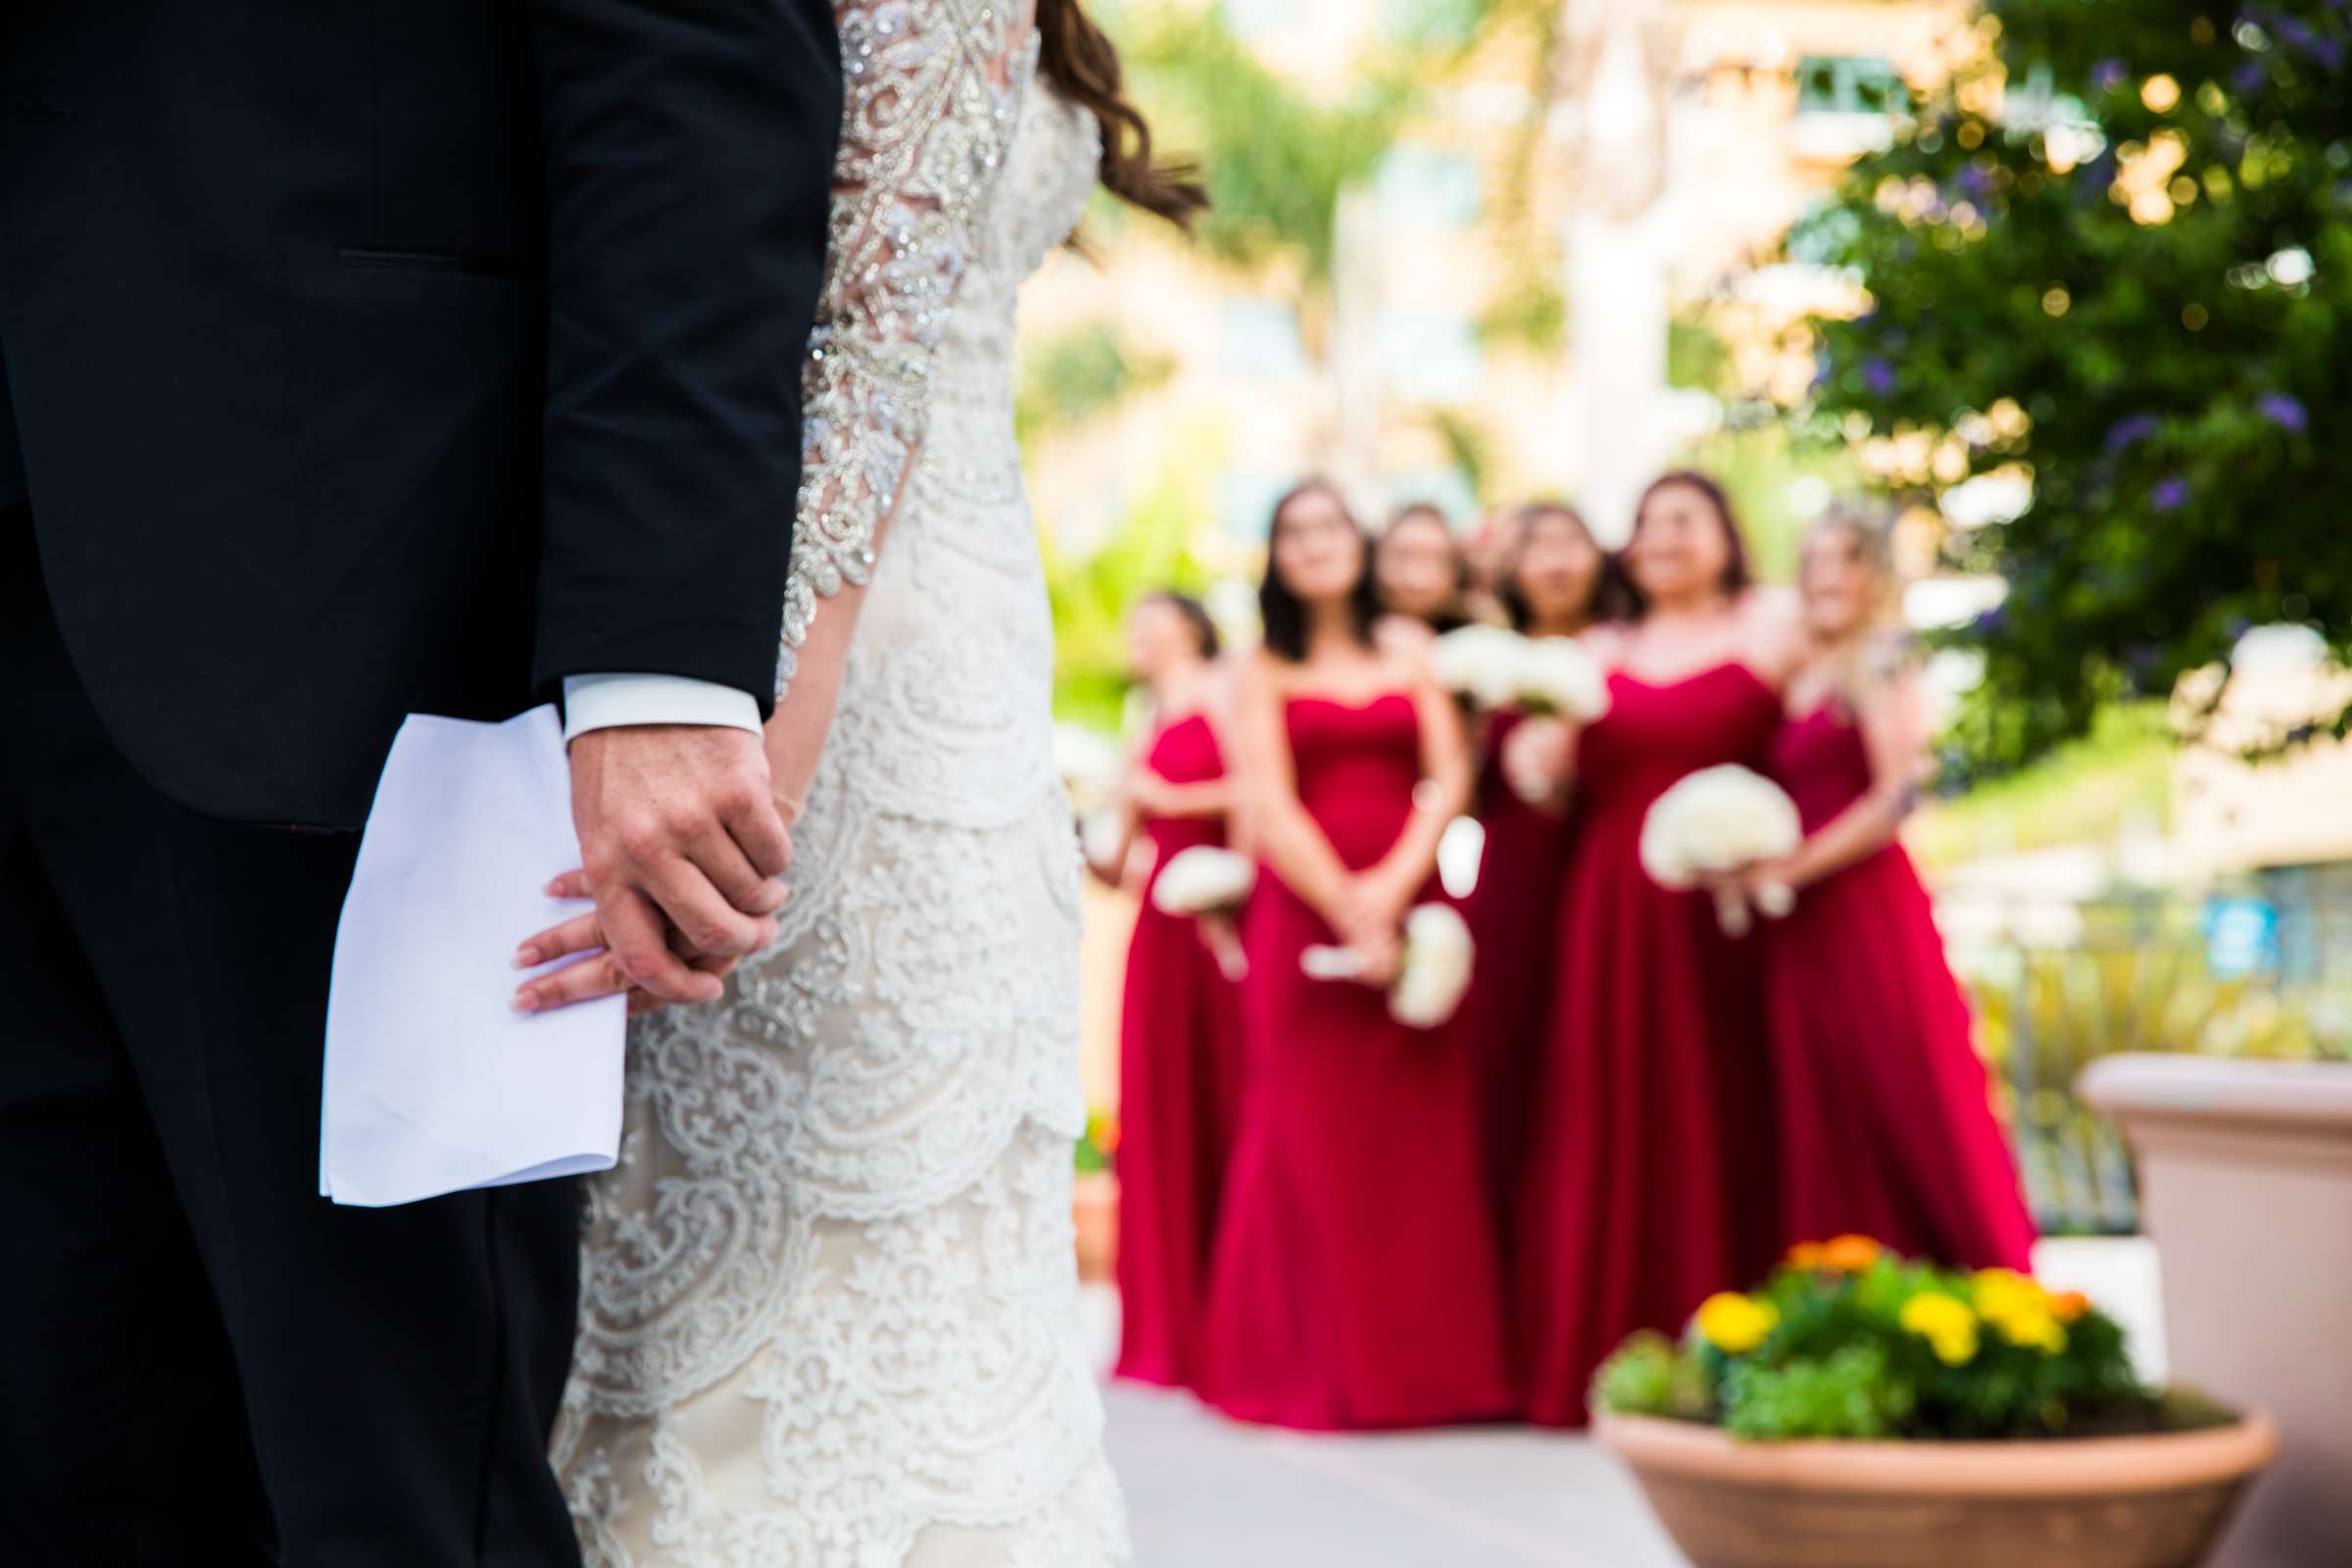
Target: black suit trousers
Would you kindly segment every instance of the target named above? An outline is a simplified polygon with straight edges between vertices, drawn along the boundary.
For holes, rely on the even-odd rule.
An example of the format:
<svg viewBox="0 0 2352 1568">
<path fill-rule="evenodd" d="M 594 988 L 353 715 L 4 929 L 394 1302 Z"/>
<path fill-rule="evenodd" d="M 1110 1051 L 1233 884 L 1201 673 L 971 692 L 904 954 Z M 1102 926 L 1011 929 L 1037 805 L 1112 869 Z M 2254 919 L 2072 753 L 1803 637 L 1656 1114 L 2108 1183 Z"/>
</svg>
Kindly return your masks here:
<svg viewBox="0 0 2352 1568">
<path fill-rule="evenodd" d="M 511 1188 L 382 1210 L 338 1208 L 317 1195 L 321 1053 L 329 956 L 358 837 L 210 821 L 172 804 L 125 764 L 73 669 L 40 578 L 25 508 L 0 508 L 0 1228 L 8 1257 L 0 1317 L 0 1560 L 13 1565 L 287 1565 L 298 1568 L 576 1565 L 578 1556 L 544 1449 L 568 1363 L 576 1288 L 576 1190 L 567 1182 Z"/>
</svg>

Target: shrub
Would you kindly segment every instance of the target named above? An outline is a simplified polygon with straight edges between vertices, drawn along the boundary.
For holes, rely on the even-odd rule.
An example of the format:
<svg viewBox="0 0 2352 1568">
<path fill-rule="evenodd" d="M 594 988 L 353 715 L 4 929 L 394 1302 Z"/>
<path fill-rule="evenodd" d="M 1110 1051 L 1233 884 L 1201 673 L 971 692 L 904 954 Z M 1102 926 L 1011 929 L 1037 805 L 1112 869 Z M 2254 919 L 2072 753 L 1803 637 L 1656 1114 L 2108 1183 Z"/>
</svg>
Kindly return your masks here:
<svg viewBox="0 0 2352 1568">
<path fill-rule="evenodd" d="M 1802 1439 L 2023 1440 L 2177 1430 L 2227 1421 L 2228 1414 L 2191 1396 L 2161 1395 L 2142 1384 L 2130 1364 L 2124 1333 L 2114 1320 L 2075 1293 L 2053 1293 L 2025 1275 L 2000 1268 L 1960 1273 L 1899 1258 L 1865 1237 L 1797 1247 L 1767 1283 L 1751 1294 L 1722 1293 L 1701 1305 L 1680 1344 L 1652 1332 L 1634 1336 L 1597 1373 L 1592 1396 L 1595 1409 L 1719 1425 L 1739 1439 L 1765 1442 Z"/>
</svg>

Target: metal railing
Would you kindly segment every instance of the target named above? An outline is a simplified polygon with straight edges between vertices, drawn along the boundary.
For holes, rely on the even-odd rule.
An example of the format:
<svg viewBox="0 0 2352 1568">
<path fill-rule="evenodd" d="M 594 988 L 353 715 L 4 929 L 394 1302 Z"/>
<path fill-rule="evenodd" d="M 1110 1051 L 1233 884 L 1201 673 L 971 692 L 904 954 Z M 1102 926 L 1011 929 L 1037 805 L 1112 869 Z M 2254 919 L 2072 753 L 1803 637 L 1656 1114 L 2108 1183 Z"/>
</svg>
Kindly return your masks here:
<svg viewBox="0 0 2352 1568">
<path fill-rule="evenodd" d="M 2352 901 L 2309 898 L 2291 879 L 2271 878 L 2233 895 L 2197 899 L 2167 896 L 1942 908 L 1952 959 L 1976 1006 L 1979 1036 L 2013 1134 L 2028 1198 L 2043 1230 L 2057 1234 L 2129 1232 L 2136 1226 L 2137 1206 L 2129 1152 L 2114 1128 L 2076 1098 L 2074 1083 L 2089 1060 L 2119 1052 L 2175 1052 L 2279 1057 L 2344 1056 L 2352 1040 Z"/>
</svg>

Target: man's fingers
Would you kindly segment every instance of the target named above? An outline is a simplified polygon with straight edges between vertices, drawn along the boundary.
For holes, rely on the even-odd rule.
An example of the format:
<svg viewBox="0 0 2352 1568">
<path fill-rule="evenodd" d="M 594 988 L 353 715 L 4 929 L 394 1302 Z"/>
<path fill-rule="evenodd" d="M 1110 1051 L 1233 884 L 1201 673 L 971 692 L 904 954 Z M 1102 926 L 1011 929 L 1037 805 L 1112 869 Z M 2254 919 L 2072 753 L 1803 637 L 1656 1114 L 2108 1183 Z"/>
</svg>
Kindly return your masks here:
<svg viewBox="0 0 2352 1568">
<path fill-rule="evenodd" d="M 784 819 L 771 796 L 764 793 L 733 804 L 735 808 L 721 811 L 724 826 L 746 858 L 765 878 L 781 877 L 791 863 L 791 844 Z"/>
<path fill-rule="evenodd" d="M 682 858 L 672 858 L 656 867 L 647 880 L 646 891 L 687 945 L 697 952 L 721 956 L 745 956 L 760 951 L 777 939 L 777 924 L 770 917 L 747 915 L 733 906 L 696 864 Z"/>
<path fill-rule="evenodd" d="M 613 891 L 601 901 L 600 915 L 608 942 L 623 975 L 657 1001 L 671 1004 L 714 1001 L 723 989 L 717 978 L 697 972 L 670 952 L 661 911 L 643 890 L 632 887 Z"/>
<path fill-rule="evenodd" d="M 700 973 L 722 979 L 735 968 L 738 960 L 732 957 L 718 957 L 708 955 L 686 954 L 681 956 L 692 969 Z M 626 1009 L 629 1016 L 641 1016 L 661 1009 L 668 1004 L 640 989 L 630 988 Z M 673 952 L 677 945 L 673 940 Z"/>
<path fill-rule="evenodd" d="M 523 984 L 516 991 L 513 1004 L 518 1012 L 532 1013 L 628 991 L 630 982 L 614 956 L 608 953 L 573 963 Z"/>
<path fill-rule="evenodd" d="M 706 830 L 681 845 L 685 858 L 706 875 L 731 907 L 741 913 L 754 916 L 769 915 L 782 907 L 786 895 L 784 887 L 771 876 L 762 874 L 725 828 L 714 822 Z"/>
</svg>

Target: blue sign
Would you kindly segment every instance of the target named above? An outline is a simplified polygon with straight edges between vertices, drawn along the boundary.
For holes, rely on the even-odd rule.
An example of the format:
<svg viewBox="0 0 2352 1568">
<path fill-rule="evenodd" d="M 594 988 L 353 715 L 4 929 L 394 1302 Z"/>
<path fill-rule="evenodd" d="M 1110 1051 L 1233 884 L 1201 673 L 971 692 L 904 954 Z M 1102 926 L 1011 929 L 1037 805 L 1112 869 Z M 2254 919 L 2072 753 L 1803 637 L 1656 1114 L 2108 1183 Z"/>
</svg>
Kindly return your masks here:
<svg viewBox="0 0 2352 1568">
<path fill-rule="evenodd" d="M 2201 923 L 2208 951 L 2208 969 L 2217 979 L 2237 979 L 2275 971 L 2280 961 L 2278 914 L 2272 905 L 2253 898 L 2215 898 L 2205 904 Z"/>
</svg>

